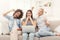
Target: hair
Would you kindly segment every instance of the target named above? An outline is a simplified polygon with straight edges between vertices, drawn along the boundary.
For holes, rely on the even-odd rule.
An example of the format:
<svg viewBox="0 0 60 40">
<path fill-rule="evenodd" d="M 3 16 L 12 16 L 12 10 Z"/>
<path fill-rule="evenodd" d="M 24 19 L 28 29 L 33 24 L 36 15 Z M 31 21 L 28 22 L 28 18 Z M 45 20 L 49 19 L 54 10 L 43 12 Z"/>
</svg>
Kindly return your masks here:
<svg viewBox="0 0 60 40">
<path fill-rule="evenodd" d="M 15 18 L 18 19 L 22 18 L 23 14 L 23 11 L 21 9 L 17 9 L 14 13 L 13 16 L 18 12 L 22 13 L 19 15 L 20 16 Z"/>
<path fill-rule="evenodd" d="M 33 18 L 32 10 L 27 10 L 26 15 L 27 18 L 27 12 L 31 12 L 32 15 L 31 16 L 32 20 Z"/>
<path fill-rule="evenodd" d="M 40 9 L 44 11 L 43 7 L 42 9 L 41 7 Z"/>
</svg>

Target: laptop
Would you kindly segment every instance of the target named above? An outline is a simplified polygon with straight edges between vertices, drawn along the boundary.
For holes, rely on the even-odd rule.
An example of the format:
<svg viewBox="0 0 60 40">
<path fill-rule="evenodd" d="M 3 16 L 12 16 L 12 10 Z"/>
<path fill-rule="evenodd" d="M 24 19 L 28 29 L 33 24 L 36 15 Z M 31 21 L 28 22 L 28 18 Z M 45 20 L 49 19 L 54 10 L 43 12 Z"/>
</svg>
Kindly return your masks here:
<svg viewBox="0 0 60 40">
<path fill-rule="evenodd" d="M 33 26 L 22 26 L 22 32 L 23 32 L 27 33 L 26 32 L 30 33 L 31 31 L 31 33 L 35 32 L 35 27 Z"/>
</svg>

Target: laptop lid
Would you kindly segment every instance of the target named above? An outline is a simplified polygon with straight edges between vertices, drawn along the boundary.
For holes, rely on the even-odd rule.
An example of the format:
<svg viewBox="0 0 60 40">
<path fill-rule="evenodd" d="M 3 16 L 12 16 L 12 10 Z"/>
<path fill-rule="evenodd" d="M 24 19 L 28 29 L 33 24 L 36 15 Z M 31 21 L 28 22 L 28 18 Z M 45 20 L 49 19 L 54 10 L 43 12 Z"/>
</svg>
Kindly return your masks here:
<svg viewBox="0 0 60 40">
<path fill-rule="evenodd" d="M 35 32 L 35 27 L 33 26 L 22 26 L 22 32 Z"/>
</svg>

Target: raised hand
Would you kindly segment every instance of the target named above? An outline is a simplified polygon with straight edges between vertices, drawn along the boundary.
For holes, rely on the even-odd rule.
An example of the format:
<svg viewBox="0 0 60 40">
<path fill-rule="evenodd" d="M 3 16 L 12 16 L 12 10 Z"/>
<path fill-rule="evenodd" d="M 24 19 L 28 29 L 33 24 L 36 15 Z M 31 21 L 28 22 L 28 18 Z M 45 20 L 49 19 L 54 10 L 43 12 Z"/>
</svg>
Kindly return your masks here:
<svg viewBox="0 0 60 40">
<path fill-rule="evenodd" d="M 32 7 L 31 9 L 33 12 L 34 7 Z"/>
<path fill-rule="evenodd" d="M 3 16 L 5 16 L 9 13 L 16 10 L 13 9 L 11 10 L 10 10 L 4 13 Z"/>
<path fill-rule="evenodd" d="M 13 10 L 10 10 L 10 12 L 13 11 L 15 11 L 15 9 L 11 9 Z"/>
</svg>

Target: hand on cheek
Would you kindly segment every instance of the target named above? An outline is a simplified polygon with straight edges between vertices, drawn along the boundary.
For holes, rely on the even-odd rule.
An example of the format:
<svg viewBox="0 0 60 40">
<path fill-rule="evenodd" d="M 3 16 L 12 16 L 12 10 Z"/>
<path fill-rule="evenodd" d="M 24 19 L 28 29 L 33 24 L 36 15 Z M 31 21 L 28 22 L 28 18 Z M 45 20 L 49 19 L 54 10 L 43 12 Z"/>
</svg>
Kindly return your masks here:
<svg viewBox="0 0 60 40">
<path fill-rule="evenodd" d="M 28 19 L 30 19 L 30 16 L 28 16 Z"/>
</svg>

